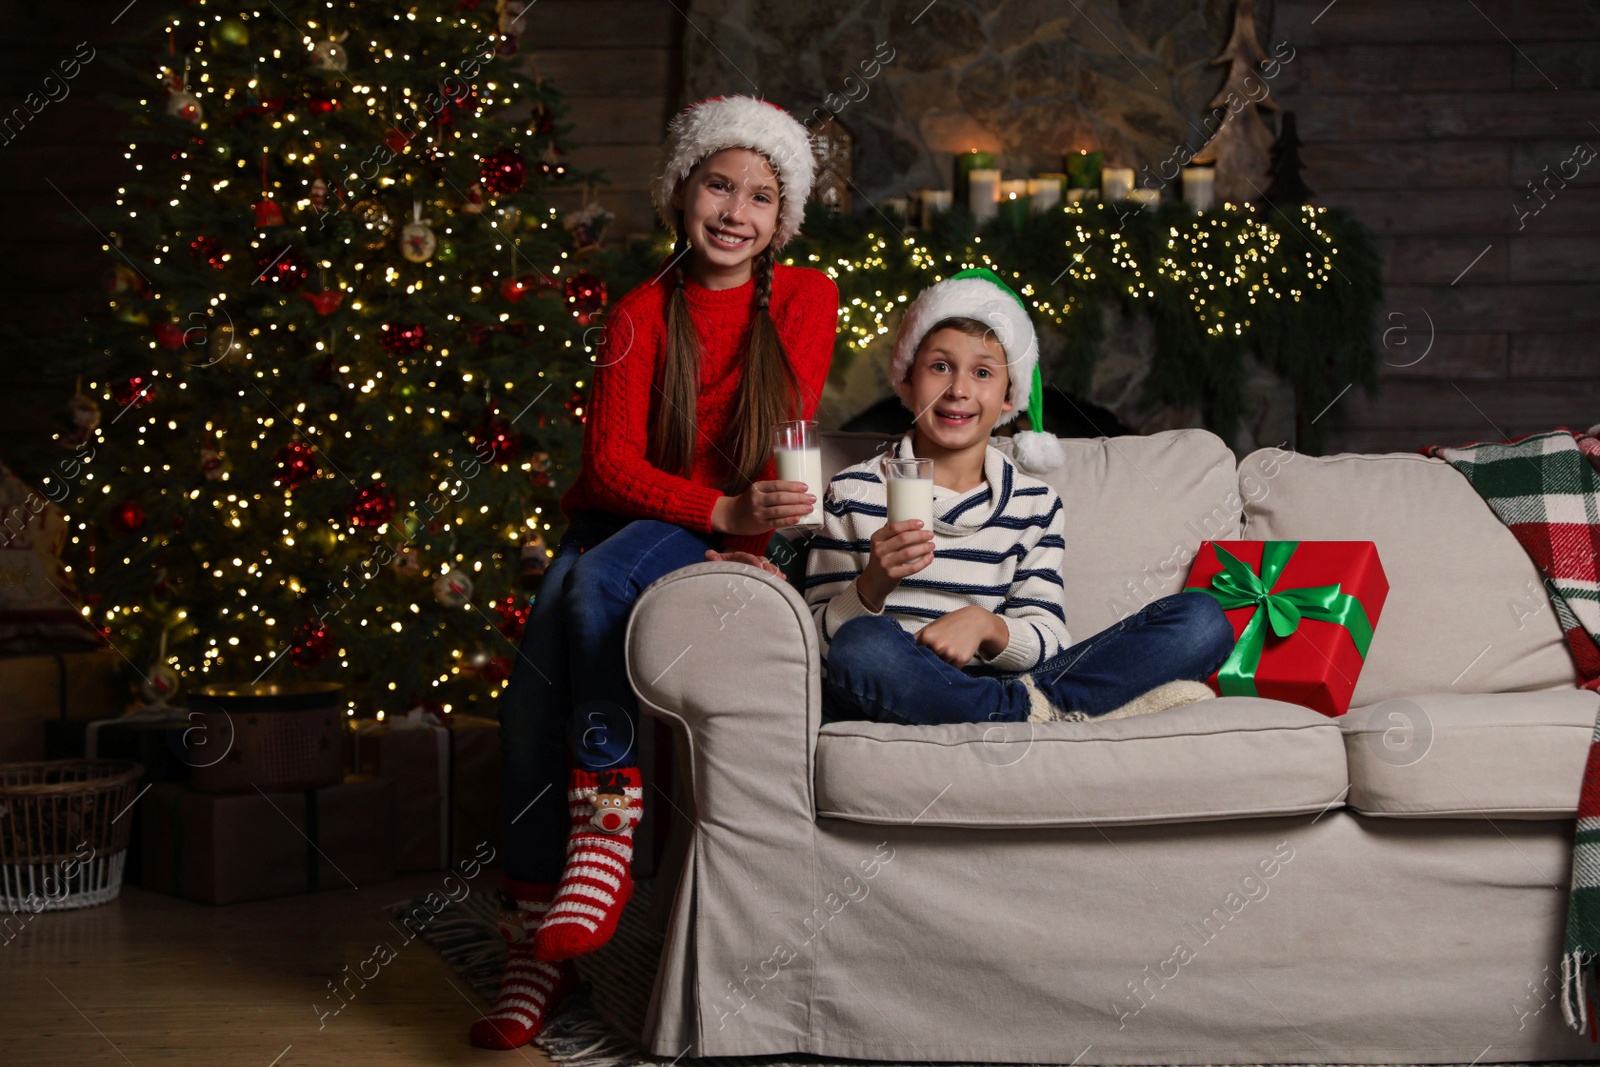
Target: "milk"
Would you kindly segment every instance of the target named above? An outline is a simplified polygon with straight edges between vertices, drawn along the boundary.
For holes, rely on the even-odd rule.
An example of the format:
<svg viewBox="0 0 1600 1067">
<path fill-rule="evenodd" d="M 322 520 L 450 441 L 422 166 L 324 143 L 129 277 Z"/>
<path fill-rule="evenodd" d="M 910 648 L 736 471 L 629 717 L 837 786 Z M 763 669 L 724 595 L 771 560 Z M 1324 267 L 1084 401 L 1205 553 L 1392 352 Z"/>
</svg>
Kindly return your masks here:
<svg viewBox="0 0 1600 1067">
<path fill-rule="evenodd" d="M 887 502 L 888 519 L 890 523 L 911 519 L 921 519 L 923 530 L 933 531 L 933 479 L 891 478 L 886 479 L 888 494 Z"/>
<path fill-rule="evenodd" d="M 814 496 L 816 501 L 811 512 L 799 518 L 800 525 L 821 525 L 823 521 L 823 488 L 821 454 L 819 449 L 801 449 L 779 448 L 774 450 L 778 481 L 804 482 L 809 493 Z"/>
</svg>

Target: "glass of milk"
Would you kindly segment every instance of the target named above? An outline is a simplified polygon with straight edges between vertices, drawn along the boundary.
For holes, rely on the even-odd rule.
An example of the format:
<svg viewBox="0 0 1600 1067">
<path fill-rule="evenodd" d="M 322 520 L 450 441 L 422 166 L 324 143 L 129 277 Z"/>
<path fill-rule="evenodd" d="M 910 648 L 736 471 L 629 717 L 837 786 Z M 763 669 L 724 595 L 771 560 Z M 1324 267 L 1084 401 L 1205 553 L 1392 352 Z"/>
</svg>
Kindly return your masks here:
<svg viewBox="0 0 1600 1067">
<path fill-rule="evenodd" d="M 886 478 L 888 519 L 890 523 L 911 519 L 920 519 L 924 530 L 933 531 L 933 461 L 929 458 L 888 458 L 883 461 Z"/>
<path fill-rule="evenodd" d="M 806 420 L 779 422 L 774 429 L 773 449 L 778 481 L 804 482 L 815 503 L 810 514 L 801 516 L 798 525 L 805 527 L 821 527 L 824 518 L 823 505 L 824 491 L 818 422 Z"/>
</svg>

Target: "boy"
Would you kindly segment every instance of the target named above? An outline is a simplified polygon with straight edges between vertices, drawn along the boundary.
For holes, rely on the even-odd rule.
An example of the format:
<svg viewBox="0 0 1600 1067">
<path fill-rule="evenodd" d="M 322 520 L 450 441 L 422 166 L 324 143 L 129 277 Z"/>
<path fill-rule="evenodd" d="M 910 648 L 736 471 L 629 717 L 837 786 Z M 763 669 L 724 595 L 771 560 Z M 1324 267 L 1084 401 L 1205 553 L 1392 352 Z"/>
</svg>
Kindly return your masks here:
<svg viewBox="0 0 1600 1067">
<path fill-rule="evenodd" d="M 1202 593 L 1169 595 L 1074 646 L 1065 621 L 1062 563 L 1066 547 L 1063 503 L 1051 486 L 1024 473 L 988 439 L 1028 404 L 1033 432 L 1017 434 L 1016 451 L 1026 470 L 1058 467 L 1065 455 L 1055 437 L 1039 431 L 1041 404 L 1035 333 L 1021 299 L 989 270 L 962 271 L 924 291 L 906 311 L 894 349 L 889 378 L 916 420 L 892 454 L 933 459 L 935 529 L 924 530 L 920 519 L 887 523 L 886 491 L 879 457 L 842 470 L 827 487 L 823 528 L 811 544 L 806 585 L 808 602 L 819 627 L 826 670 L 824 701 L 827 717 L 908 724 L 1088 720 L 1158 711 L 1214 695 L 1201 681 L 1222 664 L 1234 645 L 1234 634 L 1216 600 Z"/>
</svg>

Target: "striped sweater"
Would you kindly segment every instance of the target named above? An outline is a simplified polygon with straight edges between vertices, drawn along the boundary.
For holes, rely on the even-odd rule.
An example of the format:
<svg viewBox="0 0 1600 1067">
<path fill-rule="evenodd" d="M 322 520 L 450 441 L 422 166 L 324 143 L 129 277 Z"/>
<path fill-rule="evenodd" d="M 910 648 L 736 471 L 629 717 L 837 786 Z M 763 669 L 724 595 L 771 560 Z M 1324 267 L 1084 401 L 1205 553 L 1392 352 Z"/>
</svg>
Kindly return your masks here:
<svg viewBox="0 0 1600 1067">
<path fill-rule="evenodd" d="M 983 483 L 962 494 L 935 485 L 934 560 L 921 571 L 902 580 L 887 598 L 882 610 L 911 633 L 949 612 L 974 604 L 1000 615 L 1009 630 L 1010 642 L 1000 654 L 988 659 L 980 653 L 971 662 L 1009 673 L 1033 670 L 1070 644 L 1063 606 L 1064 517 L 1061 499 L 1048 485 L 1019 471 L 1002 452 L 991 446 L 986 449 Z M 871 535 L 887 523 L 887 494 L 879 456 L 835 474 L 825 494 L 823 528 L 810 542 L 805 595 L 818 626 L 825 660 L 832 635 L 850 618 L 871 613 L 858 595 L 854 580 L 869 561 Z M 896 446 L 895 454 L 905 459 L 913 456 L 909 432 Z"/>
</svg>

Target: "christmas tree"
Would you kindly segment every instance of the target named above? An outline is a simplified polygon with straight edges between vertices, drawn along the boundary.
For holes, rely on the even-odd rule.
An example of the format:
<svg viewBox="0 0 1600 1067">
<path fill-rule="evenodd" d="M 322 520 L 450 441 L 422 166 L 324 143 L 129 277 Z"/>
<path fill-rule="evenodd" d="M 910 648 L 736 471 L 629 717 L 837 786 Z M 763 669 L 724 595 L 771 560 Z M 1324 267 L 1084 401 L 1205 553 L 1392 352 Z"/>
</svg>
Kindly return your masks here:
<svg viewBox="0 0 1600 1067">
<path fill-rule="evenodd" d="M 197 2 L 157 23 L 163 52 L 138 74 L 156 92 L 126 106 L 136 180 L 119 191 L 117 214 L 102 225 L 114 263 L 107 310 L 77 368 L 87 389 L 72 402 L 76 426 L 57 440 L 82 462 L 53 477 L 76 529 L 74 573 L 90 615 L 156 693 L 172 682 L 342 681 L 352 714 L 396 713 L 421 703 L 488 714 L 514 660 L 532 588 L 561 524 L 557 495 L 577 463 L 584 392 L 606 297 L 599 245 L 605 213 L 590 209 L 563 225 L 542 190 L 597 179 L 561 164 L 560 96 L 517 56 L 515 12 L 466 0 L 420 0 L 395 8 L 309 0 Z"/>
</svg>

